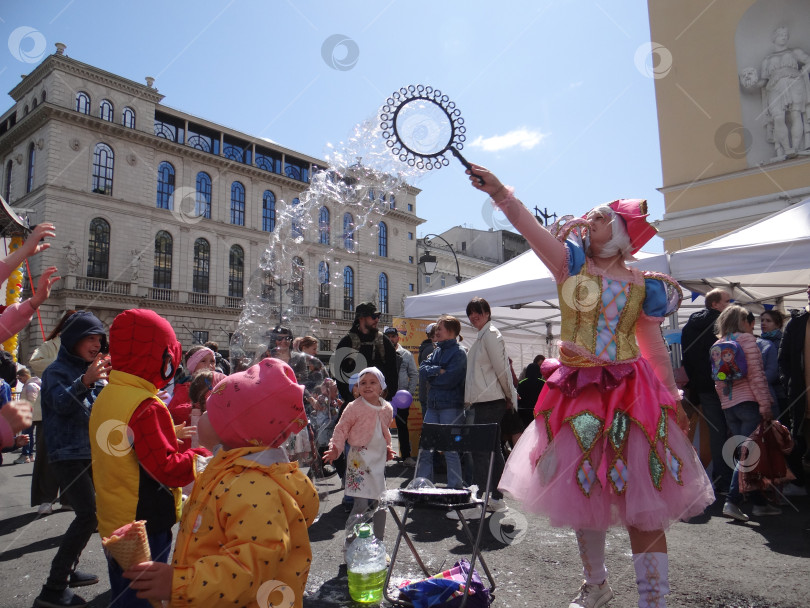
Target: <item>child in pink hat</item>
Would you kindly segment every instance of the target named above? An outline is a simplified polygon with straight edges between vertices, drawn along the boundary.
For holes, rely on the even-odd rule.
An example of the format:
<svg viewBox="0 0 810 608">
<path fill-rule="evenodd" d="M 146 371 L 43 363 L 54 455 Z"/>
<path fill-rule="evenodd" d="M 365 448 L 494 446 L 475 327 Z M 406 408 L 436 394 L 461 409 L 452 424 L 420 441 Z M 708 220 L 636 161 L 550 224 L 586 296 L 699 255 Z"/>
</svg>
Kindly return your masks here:
<svg viewBox="0 0 810 608">
<path fill-rule="evenodd" d="M 159 600 L 171 600 L 172 605 L 208 606 L 266 606 L 269 594 L 275 589 L 282 591 L 284 604 L 301 608 L 312 556 L 307 529 L 318 513 L 319 499 L 312 482 L 288 458 L 281 445 L 290 435 L 303 429 L 307 423 L 303 402 L 303 387 L 297 384 L 292 368 L 278 359 L 267 358 L 244 371 L 228 376 L 212 389 L 198 425 L 199 441 L 215 453 L 185 504 L 171 566 L 148 561 L 135 566 L 125 573 L 141 597 Z"/>
<path fill-rule="evenodd" d="M 379 509 L 379 498 L 385 490 L 385 462 L 394 458 L 396 454 L 392 448 L 389 426 L 393 418 L 393 407 L 382 397 L 387 386 L 382 372 L 377 367 L 368 367 L 359 372 L 356 387 L 360 396 L 347 405 L 334 430 L 324 461 L 331 463 L 342 453 L 347 441 L 350 447 L 346 459 L 345 494 L 354 498 L 349 521 L 367 512 L 373 512 L 374 535 L 379 539 L 383 539 L 385 528 L 385 509 Z"/>
</svg>

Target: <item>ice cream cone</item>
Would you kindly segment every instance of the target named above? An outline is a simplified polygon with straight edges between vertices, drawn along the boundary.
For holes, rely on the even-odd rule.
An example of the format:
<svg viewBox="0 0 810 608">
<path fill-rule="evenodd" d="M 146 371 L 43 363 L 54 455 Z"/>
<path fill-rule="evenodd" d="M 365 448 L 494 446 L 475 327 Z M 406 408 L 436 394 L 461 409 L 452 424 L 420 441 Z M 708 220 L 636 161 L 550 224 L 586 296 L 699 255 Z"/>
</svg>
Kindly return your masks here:
<svg viewBox="0 0 810 608">
<path fill-rule="evenodd" d="M 102 538 L 102 545 L 112 556 L 122 569 L 126 571 L 131 567 L 144 562 L 151 561 L 151 554 L 144 520 L 137 520 L 114 531 L 111 536 Z M 163 604 L 160 600 L 148 600 L 156 608 L 162 608 Z"/>
</svg>

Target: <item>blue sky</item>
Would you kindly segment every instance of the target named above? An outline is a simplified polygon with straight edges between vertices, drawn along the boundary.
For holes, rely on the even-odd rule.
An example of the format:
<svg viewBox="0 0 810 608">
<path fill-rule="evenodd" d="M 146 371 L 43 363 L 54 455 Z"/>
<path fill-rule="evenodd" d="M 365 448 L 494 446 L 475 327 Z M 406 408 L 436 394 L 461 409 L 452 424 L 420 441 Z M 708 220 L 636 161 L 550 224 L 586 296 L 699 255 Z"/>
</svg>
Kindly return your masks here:
<svg viewBox="0 0 810 608">
<path fill-rule="evenodd" d="M 371 117 L 393 91 L 410 84 L 426 84 L 442 90 L 458 105 L 466 124 L 468 141 L 463 153 L 469 160 L 489 167 L 531 207 L 580 215 L 596 204 L 622 197 L 648 198 L 653 220 L 662 217 L 661 174 L 653 79 L 648 74 L 650 33 L 646 3 L 579 0 L 520 0 L 499 2 L 395 0 L 369 1 L 336 1 L 251 0 L 178 2 L 116 2 L 93 0 L 9 0 L 0 7 L 0 35 L 10 43 L 0 48 L 0 88 L 7 92 L 60 41 L 66 44 L 68 56 L 139 82 L 152 75 L 166 105 L 321 158 L 351 134 L 355 125 Z M 460 223 L 485 230 L 494 221 L 483 208 L 484 198 L 469 186 L 462 166 L 454 159 L 449 166 L 425 175 L 415 185 L 424 190 L 417 200 L 417 214 L 426 220 L 417 234 L 442 231 Z M 646 250 L 660 251 L 662 240 L 656 239 Z M 13 101 L 7 96 L 4 111 Z"/>
</svg>

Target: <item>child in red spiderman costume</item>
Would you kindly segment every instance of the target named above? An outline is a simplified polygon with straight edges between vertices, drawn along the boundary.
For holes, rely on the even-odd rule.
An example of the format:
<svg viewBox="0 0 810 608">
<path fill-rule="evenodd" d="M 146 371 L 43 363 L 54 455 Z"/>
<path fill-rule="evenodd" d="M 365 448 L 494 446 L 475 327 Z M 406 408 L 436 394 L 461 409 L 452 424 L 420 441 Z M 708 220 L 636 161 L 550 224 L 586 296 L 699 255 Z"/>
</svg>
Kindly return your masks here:
<svg viewBox="0 0 810 608">
<path fill-rule="evenodd" d="M 171 528 L 179 519 L 181 504 L 180 488 L 193 481 L 210 452 L 201 447 L 180 452 L 172 419 L 166 406 L 157 395 L 173 377 L 181 358 L 181 348 L 170 323 L 151 310 L 133 309 L 117 315 L 110 329 L 110 353 L 112 369 L 109 375 L 109 383 L 100 394 L 90 418 L 90 428 L 93 474 L 96 496 L 99 534 L 108 538 L 117 528 L 136 520 L 146 520 L 147 535 L 153 560 L 167 562 L 172 540 Z M 137 598 L 122 575 L 121 567 L 108 555 L 108 567 L 111 585 L 112 607 L 150 606 L 148 601 Z"/>
</svg>

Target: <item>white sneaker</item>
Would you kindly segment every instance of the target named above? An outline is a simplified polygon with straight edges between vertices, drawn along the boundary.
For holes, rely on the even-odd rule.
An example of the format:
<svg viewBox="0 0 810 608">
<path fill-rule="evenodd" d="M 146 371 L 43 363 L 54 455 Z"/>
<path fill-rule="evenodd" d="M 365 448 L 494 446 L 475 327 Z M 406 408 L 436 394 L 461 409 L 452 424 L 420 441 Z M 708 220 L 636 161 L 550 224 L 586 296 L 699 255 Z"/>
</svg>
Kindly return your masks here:
<svg viewBox="0 0 810 608">
<path fill-rule="evenodd" d="M 53 513 L 53 508 L 51 502 L 46 502 L 39 505 L 37 513 L 40 515 L 49 515 Z"/>
<path fill-rule="evenodd" d="M 509 508 L 503 499 L 498 499 L 490 498 L 487 505 L 487 511 L 492 513 L 499 512 L 506 512 Z"/>
<path fill-rule="evenodd" d="M 482 508 L 480 505 L 473 508 L 462 510 L 465 519 L 480 519 L 482 512 Z M 458 512 L 454 510 L 446 513 L 446 518 L 453 520 L 459 520 Z"/>
<path fill-rule="evenodd" d="M 408 457 L 401 463 L 404 465 L 409 467 L 413 467 L 416 466 L 416 461 L 413 457 Z"/>
<path fill-rule="evenodd" d="M 739 506 L 729 502 L 725 502 L 722 512 L 724 516 L 729 517 L 738 521 L 745 522 L 749 521 L 749 517 L 741 510 Z"/>
<path fill-rule="evenodd" d="M 780 515 L 782 512 L 782 510 L 775 506 L 768 504 L 763 505 L 754 505 L 752 512 L 753 515 L 758 517 L 763 516 Z"/>
<path fill-rule="evenodd" d="M 609 602 L 614 596 L 613 592 L 606 580 L 600 585 L 583 583 L 577 596 L 573 599 L 568 608 L 600 608 Z"/>
</svg>

